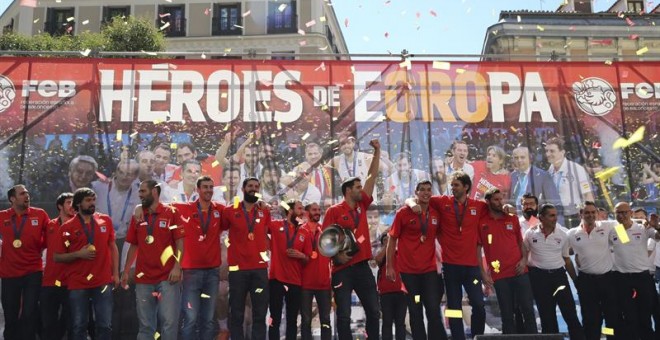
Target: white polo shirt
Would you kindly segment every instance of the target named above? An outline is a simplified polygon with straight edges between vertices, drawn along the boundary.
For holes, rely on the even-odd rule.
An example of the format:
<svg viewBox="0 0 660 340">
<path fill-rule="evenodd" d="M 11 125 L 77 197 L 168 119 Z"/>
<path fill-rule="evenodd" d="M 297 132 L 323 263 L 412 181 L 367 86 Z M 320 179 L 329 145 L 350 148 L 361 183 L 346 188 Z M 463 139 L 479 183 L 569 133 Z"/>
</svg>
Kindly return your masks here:
<svg viewBox="0 0 660 340">
<path fill-rule="evenodd" d="M 564 210 L 563 212 L 565 216 L 579 214 L 579 207 L 583 202 L 582 195 L 592 192 L 591 183 L 590 179 L 584 167 L 574 162 L 564 158 L 563 162 L 559 169 L 555 169 L 552 165 L 547 169 L 552 178 L 554 183 L 558 190 Z"/>
<path fill-rule="evenodd" d="M 655 230 L 651 228 L 647 229 L 633 221 L 633 224 L 626 232 L 630 241 L 623 244 L 614 229 L 610 232 L 609 239 L 613 249 L 614 261 L 614 270 L 623 273 L 639 273 L 649 270 L 649 265 L 648 242 L 649 238 L 653 238 L 655 234 Z"/>
<path fill-rule="evenodd" d="M 550 270 L 562 268 L 565 264 L 564 257 L 569 257 L 569 247 L 568 236 L 566 231 L 557 226 L 551 234 L 546 237 L 540 227 L 529 229 L 524 236 L 523 242 L 529 251 L 529 266 L 536 267 L 542 269 Z"/>
<path fill-rule="evenodd" d="M 617 221 L 597 221 L 595 226 L 591 233 L 587 233 L 582 224 L 568 231 L 569 244 L 579 259 L 578 270 L 584 273 L 598 275 L 606 273 L 612 270 L 613 266 L 613 260 L 609 245 L 609 237 L 610 233 L 617 224 Z"/>
</svg>

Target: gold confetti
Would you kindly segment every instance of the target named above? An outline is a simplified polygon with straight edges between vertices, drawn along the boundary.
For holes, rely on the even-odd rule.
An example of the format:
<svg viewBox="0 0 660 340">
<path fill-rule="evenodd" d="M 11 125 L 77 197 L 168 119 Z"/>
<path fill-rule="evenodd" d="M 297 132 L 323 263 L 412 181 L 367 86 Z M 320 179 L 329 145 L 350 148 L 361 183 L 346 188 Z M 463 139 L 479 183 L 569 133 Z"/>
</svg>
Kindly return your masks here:
<svg viewBox="0 0 660 340">
<path fill-rule="evenodd" d="M 325 16 L 321 16 L 319 19 L 320 22 L 326 22 L 326 17 Z"/>
<path fill-rule="evenodd" d="M 160 334 L 159 332 L 155 332 L 154 337 L 154 339 L 158 339 L 160 338 Z"/>
<path fill-rule="evenodd" d="M 562 285 L 558 287 L 553 294 L 553 297 L 560 291 L 566 288 L 566 286 L 564 285 Z"/>
<path fill-rule="evenodd" d="M 640 56 L 648 52 L 649 50 L 647 46 L 644 46 L 644 47 L 636 51 L 636 55 Z"/>
<path fill-rule="evenodd" d="M 61 282 L 59 280 L 55 280 L 55 286 L 60 287 L 61 287 Z"/>
<path fill-rule="evenodd" d="M 88 282 L 89 281 L 93 278 L 93 274 L 90 273 L 86 278 Z"/>
<path fill-rule="evenodd" d="M 201 298 L 207 298 L 207 299 L 211 297 L 212 296 L 203 293 L 199 296 L 201 296 Z"/>
<path fill-rule="evenodd" d="M 538 28 L 536 29 L 542 32 L 546 29 L 545 28 L 539 25 L 538 24 L 536 28 Z"/>
<path fill-rule="evenodd" d="M 445 312 L 445 316 L 449 318 L 462 318 L 462 310 L 458 310 L 446 309 Z"/>
<path fill-rule="evenodd" d="M 492 244 L 492 234 L 488 234 L 488 244 Z"/>
<path fill-rule="evenodd" d="M 177 143 L 171 143 L 170 146 L 171 149 L 177 149 L 178 147 Z"/>
<path fill-rule="evenodd" d="M 118 129 L 116 132 L 116 139 L 117 141 L 121 141 L 122 139 L 122 134 L 123 134 L 121 129 Z"/>
<path fill-rule="evenodd" d="M 160 259 L 162 266 L 165 266 L 168 261 L 174 254 L 174 253 L 173 249 L 171 245 L 168 245 L 167 248 L 164 249 L 160 256 Z"/>
<path fill-rule="evenodd" d="M 628 139 L 622 137 L 617 139 L 614 143 L 613 145 L 613 149 L 625 148 L 642 140 L 643 140 L 645 132 L 645 128 L 646 127 L 642 126 L 636 130 Z"/>
<path fill-rule="evenodd" d="M 415 295 L 414 298 L 415 303 L 418 303 L 416 304 L 420 303 L 421 299 L 420 295 Z"/>
<path fill-rule="evenodd" d="M 500 271 L 500 264 L 499 260 L 496 260 L 491 262 L 491 267 L 492 265 L 493 270 L 495 273 L 499 273 Z"/>
<path fill-rule="evenodd" d="M 624 244 L 630 242 L 630 240 L 625 228 L 622 224 L 620 224 L 615 227 L 615 229 L 616 233 L 620 240 L 622 244 Z"/>
<path fill-rule="evenodd" d="M 219 188 L 221 192 L 225 192 L 227 191 L 227 187 L 225 186 L 220 186 Z"/>
<path fill-rule="evenodd" d="M 286 211 L 290 210 L 290 206 L 284 201 L 280 201 L 280 206 L 286 210 L 288 210 Z"/>
<path fill-rule="evenodd" d="M 594 176 L 598 179 L 602 181 L 604 181 L 610 178 L 616 174 L 619 171 L 620 167 L 616 166 L 618 167 L 613 167 L 597 172 Z"/>
<path fill-rule="evenodd" d="M 229 266 L 229 270 L 230 272 L 237 271 L 239 270 L 239 266 L 237 265 L 233 266 Z"/>
<path fill-rule="evenodd" d="M 141 272 L 137 274 L 136 277 L 139 278 L 143 277 L 145 275 L 143 274 L 145 273 Z"/>
<path fill-rule="evenodd" d="M 63 243 L 66 245 L 64 246 L 68 248 L 70 246 L 70 242 L 67 240 Z"/>
<path fill-rule="evenodd" d="M 233 208 L 236 209 L 239 207 L 240 201 L 239 197 L 237 196 L 235 196 L 233 202 Z"/>
<path fill-rule="evenodd" d="M 479 282 L 479 280 L 478 279 L 474 279 L 473 284 L 477 285 Z"/>
<path fill-rule="evenodd" d="M 218 166 L 219 164 L 220 163 L 216 160 L 212 163 L 212 167 L 214 168 Z"/>
<path fill-rule="evenodd" d="M 462 74 L 466 72 L 466 70 L 461 68 L 457 68 L 459 69 L 456 69 L 456 74 Z"/>
<path fill-rule="evenodd" d="M 613 328 L 603 327 L 602 330 L 602 334 L 605 335 L 614 336 L 614 330 Z"/>
<path fill-rule="evenodd" d="M 409 69 L 412 67 L 411 61 L 408 59 L 407 59 L 400 63 L 399 64 L 400 68 L 404 68 Z"/>
</svg>

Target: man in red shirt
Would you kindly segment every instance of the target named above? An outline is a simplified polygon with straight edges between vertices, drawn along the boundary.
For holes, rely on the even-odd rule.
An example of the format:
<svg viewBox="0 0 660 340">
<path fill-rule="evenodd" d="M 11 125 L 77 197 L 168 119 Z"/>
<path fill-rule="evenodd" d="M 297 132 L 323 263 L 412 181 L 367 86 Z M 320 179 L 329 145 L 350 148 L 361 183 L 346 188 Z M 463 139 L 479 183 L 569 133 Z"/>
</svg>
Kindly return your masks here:
<svg viewBox="0 0 660 340">
<path fill-rule="evenodd" d="M 242 182 L 243 200 L 239 202 L 235 199 L 234 205 L 226 207 L 222 216 L 222 230 L 229 230 L 228 236 L 227 260 L 229 268 L 229 278 L 230 331 L 232 339 L 244 340 L 243 325 L 246 299 L 249 292 L 252 305 L 252 339 L 266 339 L 266 315 L 268 304 L 268 279 L 267 230 L 271 222 L 270 213 L 267 209 L 261 209 L 257 205 L 260 183 L 257 178 L 249 177 Z"/>
<path fill-rule="evenodd" d="M 331 294 L 331 273 L 330 258 L 321 255 L 318 250 L 319 238 L 321 234 L 321 226 L 319 223 L 321 216 L 321 209 L 318 203 L 310 203 L 305 206 L 307 221 L 302 227 L 306 229 L 311 240 L 311 254 L 308 262 L 303 268 L 302 277 L 301 324 L 301 335 L 303 340 L 312 340 L 311 326 L 312 316 L 312 299 L 315 298 L 317 303 L 321 330 L 321 340 L 330 340 L 332 336 L 332 331 L 330 322 Z"/>
<path fill-rule="evenodd" d="M 36 334 L 37 310 L 42 279 L 42 262 L 41 255 L 43 240 L 49 221 L 47 213 L 42 209 L 30 207 L 30 194 L 24 185 L 16 185 L 9 190 L 7 194 L 11 207 L 0 212 L 0 222 L 2 226 L 0 230 L 0 236 L 3 240 L 0 261 L 0 278 L 2 278 L 2 286 L 1 291 L 5 322 L 4 339 L 10 340 L 19 339 L 33 340 Z"/>
<path fill-rule="evenodd" d="M 78 214 L 60 226 L 61 240 L 53 249 L 55 262 L 67 263 L 66 268 L 66 283 L 69 290 L 69 303 L 71 312 L 72 326 L 71 338 L 76 339 L 86 339 L 89 319 L 89 306 L 90 300 L 94 310 L 95 333 L 96 339 L 107 340 L 111 339 L 111 323 L 113 303 L 112 292 L 112 286 L 117 287 L 119 282 L 118 266 L 119 258 L 112 221 L 108 215 L 95 213 L 96 195 L 94 191 L 88 188 L 81 188 L 75 191 L 72 204 Z"/>
<path fill-rule="evenodd" d="M 432 339 L 448 339 L 442 320 L 440 306 L 441 297 L 438 290 L 439 283 L 435 255 L 435 241 L 440 223 L 440 216 L 438 212 L 428 206 L 433 190 L 431 180 L 422 180 L 416 184 L 415 195 L 418 204 L 422 209 L 422 215 L 415 214 L 410 207 L 404 206 L 397 211 L 389 234 L 390 238 L 387 244 L 387 277 L 391 282 L 396 280 L 395 259 L 399 270 L 401 278 L 408 292 L 407 299 L 412 334 L 414 339 Z M 425 329 L 423 308 L 426 312 L 428 333 Z"/>
<path fill-rule="evenodd" d="M 406 340 L 405 319 L 407 311 L 406 295 L 411 295 L 409 291 L 407 294 L 399 272 L 397 259 L 393 256 L 387 257 L 387 247 L 382 247 L 390 244 L 388 233 L 382 233 L 379 238 L 381 247 L 374 259 L 379 268 L 377 274 L 377 285 L 380 301 L 383 321 L 381 335 L 383 340 Z M 392 334 L 392 328 L 393 324 L 395 329 L 395 334 L 393 338 Z M 439 319 L 440 313 L 433 316 Z M 385 274 L 389 271 L 389 275 Z M 438 299 L 438 307 L 440 300 Z M 390 261 L 394 262 L 391 265 Z"/>
<path fill-rule="evenodd" d="M 481 254 L 478 250 L 478 223 L 480 218 L 487 210 L 485 203 L 480 201 L 476 201 L 468 197 L 472 184 L 470 176 L 462 171 L 452 172 L 449 179 L 453 196 L 432 196 L 428 205 L 439 213 L 441 223 L 438 236 L 442 251 L 443 269 L 447 295 L 447 309 L 460 311 L 462 307 L 463 288 L 465 290 L 472 308 L 471 323 L 471 328 L 473 336 L 483 334 L 485 326 L 485 316 L 484 299 L 481 284 L 482 261 Z M 449 320 L 452 338 L 456 340 L 465 340 L 465 335 L 462 318 L 453 317 Z M 421 213 L 421 207 L 413 199 L 405 201 L 416 213 Z"/>
<path fill-rule="evenodd" d="M 42 327 L 41 339 L 46 339 L 61 340 L 66 332 L 71 332 L 69 318 L 68 292 L 65 279 L 65 273 L 66 265 L 54 261 L 54 250 L 62 240 L 61 226 L 75 215 L 75 211 L 72 206 L 73 194 L 68 192 L 60 194 L 57 199 L 56 204 L 59 214 L 57 218 L 53 219 L 49 222 L 45 236 L 45 241 L 47 249 L 46 263 L 44 268 L 40 300 Z"/>
<path fill-rule="evenodd" d="M 299 221 L 303 215 L 303 209 L 302 202 L 295 200 L 289 200 L 281 205 L 283 215 L 286 219 L 272 222 L 269 226 L 269 231 L 271 238 L 271 258 L 269 275 L 270 313 L 272 321 L 269 326 L 269 340 L 280 340 L 279 332 L 284 299 L 286 303 L 286 340 L 293 340 L 297 339 L 297 320 L 300 309 L 301 298 L 302 272 L 303 265 L 308 262 L 311 255 L 311 240 L 306 229 L 299 226 Z"/>
<path fill-rule="evenodd" d="M 355 177 L 346 179 L 341 185 L 342 193 L 344 197 L 343 201 L 328 208 L 323 223 L 323 229 L 333 224 L 337 224 L 343 228 L 353 231 L 360 250 L 352 257 L 342 251 L 333 257 L 334 264 L 332 278 L 332 284 L 335 294 L 338 335 L 340 340 L 352 339 L 352 334 L 350 326 L 351 318 L 351 293 L 355 291 L 365 311 L 367 336 L 373 339 L 378 339 L 380 334 L 379 327 L 380 311 L 376 283 L 368 261 L 372 259 L 371 244 L 366 212 L 373 199 L 372 195 L 378 173 L 380 156 L 380 144 L 378 140 L 371 140 L 370 145 L 375 149 L 369 169 L 367 178 L 363 187 L 359 178 Z"/>
<path fill-rule="evenodd" d="M 516 333 L 514 318 L 514 309 L 520 309 L 523 319 L 523 325 L 524 334 L 537 334 L 536 320 L 534 314 L 533 296 L 531 286 L 527 272 L 527 254 L 523 244 L 522 236 L 517 216 L 506 214 L 503 209 L 503 195 L 498 187 L 487 190 L 484 197 L 488 206 L 488 214 L 484 214 L 479 221 L 479 238 L 486 258 L 487 270 L 483 274 L 483 280 L 486 286 L 494 286 L 501 312 L 502 324 L 502 332 L 507 335 Z"/>
<path fill-rule="evenodd" d="M 197 178 L 196 186 L 199 199 L 194 202 L 173 204 L 189 222 L 185 224 L 185 230 L 184 247 L 186 251 L 182 261 L 183 275 L 182 309 L 183 319 L 183 326 L 180 334 L 182 339 L 214 339 L 217 332 L 216 328 L 217 324 L 213 318 L 218 294 L 219 276 L 219 269 L 221 262 L 220 237 L 221 217 L 224 205 L 212 201 L 214 182 L 208 175 Z"/>
<path fill-rule="evenodd" d="M 185 234 L 184 223 L 178 210 L 174 207 L 160 203 L 159 198 L 162 189 L 156 180 L 149 180 L 141 182 L 138 193 L 141 201 L 145 221 L 140 223 L 133 217 L 127 234 L 126 241 L 130 246 L 121 280 L 122 286 L 126 288 L 131 267 L 137 256 L 135 272 L 137 313 L 139 321 L 138 339 L 146 339 L 159 338 L 163 340 L 177 339 L 178 333 L 179 318 L 181 307 L 181 267 L 178 260 L 183 257 L 184 245 L 183 238 Z M 157 336 L 157 328 L 161 333 Z"/>
</svg>

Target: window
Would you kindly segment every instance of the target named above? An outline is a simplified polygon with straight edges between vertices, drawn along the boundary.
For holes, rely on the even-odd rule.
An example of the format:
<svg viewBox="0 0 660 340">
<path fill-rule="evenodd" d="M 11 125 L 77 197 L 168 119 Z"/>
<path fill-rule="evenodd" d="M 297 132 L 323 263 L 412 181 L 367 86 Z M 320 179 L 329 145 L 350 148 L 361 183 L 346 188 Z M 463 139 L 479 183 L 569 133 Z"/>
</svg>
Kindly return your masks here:
<svg viewBox="0 0 660 340">
<path fill-rule="evenodd" d="M 103 24 L 107 24 L 111 23 L 113 18 L 118 17 L 122 18 L 130 16 L 130 6 L 119 6 L 121 7 L 113 6 L 104 6 L 103 9 Z"/>
<path fill-rule="evenodd" d="M 628 7 L 628 11 L 631 12 L 639 13 L 644 11 L 644 5 L 643 1 L 635 1 L 629 0 L 627 4 Z"/>
<path fill-rule="evenodd" d="M 268 14 L 268 23 L 267 32 L 268 34 L 287 33 L 296 33 L 298 29 L 297 20 L 296 1 L 292 0 L 288 1 L 273 1 L 269 1 Z"/>
<path fill-rule="evenodd" d="M 215 4 L 214 7 L 212 22 L 212 35 L 242 35 L 242 27 L 241 29 L 242 21 L 241 8 L 240 4 Z"/>
<path fill-rule="evenodd" d="M 159 6 L 158 17 L 156 20 L 157 27 L 163 31 L 167 37 L 182 37 L 186 35 L 186 30 L 185 5 L 177 5 L 175 6 Z"/>
<path fill-rule="evenodd" d="M 274 52 L 273 51 L 274 55 L 271 55 L 271 60 L 295 60 L 295 56 L 293 54 L 296 52 L 294 51 L 276 51 L 278 52 Z"/>
<path fill-rule="evenodd" d="M 4 34 L 13 32 L 14 23 L 14 19 L 12 18 L 10 21 L 10 23 L 4 26 L 2 30 L 3 35 Z"/>
<path fill-rule="evenodd" d="M 66 34 L 73 35 L 75 27 L 75 13 L 74 8 L 48 8 L 47 13 L 47 20 L 45 23 L 44 31 L 52 35 L 58 36 Z"/>
</svg>

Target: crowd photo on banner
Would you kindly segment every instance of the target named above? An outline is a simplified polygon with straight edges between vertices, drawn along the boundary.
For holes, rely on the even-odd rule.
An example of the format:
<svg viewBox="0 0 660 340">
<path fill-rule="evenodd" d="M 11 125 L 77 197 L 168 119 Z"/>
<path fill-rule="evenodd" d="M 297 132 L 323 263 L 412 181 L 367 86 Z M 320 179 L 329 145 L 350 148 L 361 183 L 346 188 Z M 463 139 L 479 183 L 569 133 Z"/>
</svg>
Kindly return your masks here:
<svg viewBox="0 0 660 340">
<path fill-rule="evenodd" d="M 531 62 L 523 65 L 466 63 L 441 71 L 422 61 L 406 70 L 391 62 L 326 62 L 321 72 L 316 62 L 273 61 L 269 63 L 172 60 L 167 81 L 146 80 L 148 72 L 161 72 L 155 61 L 61 62 L 59 69 L 39 58 L 28 58 L 31 69 L 0 60 L 0 208 L 0 272 L 4 339 L 164 339 L 465 339 L 484 334 L 562 334 L 571 339 L 660 339 L 659 255 L 660 144 L 658 126 L 659 100 L 622 93 L 615 74 L 626 74 L 626 81 L 652 83 L 658 64 L 626 63 L 616 67 L 576 62 L 576 73 Z M 29 86 L 27 80 L 44 81 L 45 76 L 65 85 L 56 96 Z M 181 79 L 197 71 L 202 78 Z M 539 84 L 528 89 L 521 81 L 534 82 Z"/>
</svg>

